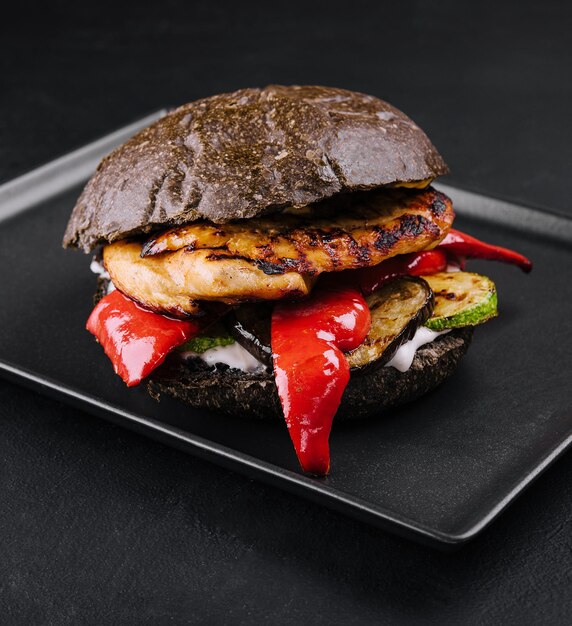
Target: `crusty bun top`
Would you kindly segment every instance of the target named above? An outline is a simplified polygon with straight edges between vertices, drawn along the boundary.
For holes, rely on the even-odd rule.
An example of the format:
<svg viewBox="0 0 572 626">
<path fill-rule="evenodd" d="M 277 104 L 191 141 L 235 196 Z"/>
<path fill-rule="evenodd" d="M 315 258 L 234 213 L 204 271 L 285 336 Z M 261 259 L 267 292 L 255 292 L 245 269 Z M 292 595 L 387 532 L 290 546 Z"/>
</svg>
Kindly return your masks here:
<svg viewBox="0 0 572 626">
<path fill-rule="evenodd" d="M 77 201 L 64 236 L 64 246 L 75 246 L 90 252 L 98 243 L 109 242 L 164 225 L 171 226 L 203 218 L 219 223 L 305 205 L 342 192 L 368 189 L 394 183 L 419 181 L 448 173 L 445 162 L 422 130 L 398 109 L 373 96 L 330 87 L 273 85 L 260 89 L 251 88 L 214 96 L 186 104 L 165 115 L 104 158 Z"/>
</svg>

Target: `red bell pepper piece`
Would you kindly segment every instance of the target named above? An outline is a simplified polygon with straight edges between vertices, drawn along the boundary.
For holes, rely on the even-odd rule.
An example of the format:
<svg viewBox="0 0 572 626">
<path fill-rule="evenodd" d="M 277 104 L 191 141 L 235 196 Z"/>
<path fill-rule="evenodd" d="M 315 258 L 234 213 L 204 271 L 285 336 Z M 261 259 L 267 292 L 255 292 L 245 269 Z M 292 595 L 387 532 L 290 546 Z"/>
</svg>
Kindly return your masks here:
<svg viewBox="0 0 572 626">
<path fill-rule="evenodd" d="M 532 267 L 532 262 L 527 258 L 521 254 L 506 248 L 501 247 L 488 244 L 452 228 L 436 249 L 448 252 L 461 257 L 495 260 L 515 265 L 519 267 L 527 273 L 531 271 Z"/>
<path fill-rule="evenodd" d="M 86 326 L 87 330 L 95 336 L 112 362 L 115 371 L 130 387 L 138 384 L 165 360 L 167 355 L 172 349 L 197 335 L 200 331 L 199 322 L 192 320 L 177 320 L 145 310 L 116 289 L 99 301 L 89 317 Z"/>
<path fill-rule="evenodd" d="M 275 379 L 285 418 L 298 459 L 304 471 L 318 475 L 327 475 L 330 465 L 329 445 L 328 441 L 334 415 L 337 411 L 345 388 L 349 380 L 349 366 L 342 351 L 349 351 L 362 343 L 369 330 L 371 321 L 369 308 L 359 290 L 341 283 L 338 287 L 323 283 L 304 302 L 278 302 L 274 308 L 271 325 L 271 343 L 273 352 Z"/>
<path fill-rule="evenodd" d="M 349 271 L 347 276 L 353 275 L 351 280 L 358 284 L 364 294 L 368 295 L 378 289 L 381 285 L 389 280 L 407 275 L 412 275 L 416 276 L 432 274 L 446 270 L 448 259 L 444 251 L 434 249 L 431 250 L 401 255 L 389 259 L 375 266 Z"/>
</svg>

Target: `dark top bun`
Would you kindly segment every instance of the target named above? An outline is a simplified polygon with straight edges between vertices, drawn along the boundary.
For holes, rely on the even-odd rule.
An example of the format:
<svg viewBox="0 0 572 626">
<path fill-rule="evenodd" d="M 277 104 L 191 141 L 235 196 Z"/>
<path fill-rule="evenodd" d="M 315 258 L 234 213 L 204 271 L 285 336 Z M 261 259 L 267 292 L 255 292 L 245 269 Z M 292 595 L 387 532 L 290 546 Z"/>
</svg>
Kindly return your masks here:
<svg viewBox="0 0 572 626">
<path fill-rule="evenodd" d="M 250 374 L 224 366 L 210 367 L 197 360 L 186 362 L 172 359 L 155 371 L 147 383 L 147 387 L 152 396 L 159 399 L 161 393 L 165 393 L 195 407 L 208 409 L 239 417 L 284 419 L 276 387 L 272 373 Z M 403 373 L 392 367 L 383 367 L 365 372 L 352 374 L 335 419 L 342 420 L 363 418 L 377 415 L 385 410 L 413 400 L 428 392 L 440 384 L 453 373 L 469 347 L 472 338 L 473 327 L 452 330 L 417 350 L 411 368 Z"/>
<path fill-rule="evenodd" d="M 87 252 L 100 243 L 113 241 L 163 225 L 171 226 L 203 218 L 220 223 L 304 205 L 344 192 L 369 189 L 393 183 L 419 181 L 448 173 L 445 162 L 422 130 L 398 109 L 375 97 L 340 89 L 316 86 L 271 86 L 261 89 L 244 89 L 199 100 L 177 108 L 134 136 L 104 159 L 78 199 L 64 235 L 64 246 L 76 246 Z"/>
</svg>

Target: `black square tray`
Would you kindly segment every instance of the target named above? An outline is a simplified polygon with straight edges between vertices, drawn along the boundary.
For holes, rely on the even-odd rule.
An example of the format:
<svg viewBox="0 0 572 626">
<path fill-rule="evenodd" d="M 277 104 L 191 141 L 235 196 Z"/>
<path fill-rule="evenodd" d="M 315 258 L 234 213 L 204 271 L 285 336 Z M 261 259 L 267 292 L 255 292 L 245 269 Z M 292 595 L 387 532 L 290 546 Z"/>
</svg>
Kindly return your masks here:
<svg viewBox="0 0 572 626">
<path fill-rule="evenodd" d="M 566 450 L 572 440 L 571 290 L 572 278 L 572 221 L 560 216 L 442 185 L 436 185 L 452 197 L 458 215 L 456 226 L 486 240 L 519 250 L 533 260 L 536 267 L 528 277 L 513 267 L 484 262 L 471 262 L 470 269 L 490 275 L 499 287 L 499 318 L 476 330 L 472 347 L 454 376 L 437 390 L 418 401 L 378 418 L 352 424 L 334 424 L 331 440 L 333 473 L 324 480 L 301 475 L 284 424 L 232 419 L 189 408 L 173 400 L 153 401 L 142 388 L 127 389 L 114 373 L 102 351 L 83 327 L 91 309 L 95 284 L 87 255 L 61 249 L 61 238 L 75 199 L 102 156 L 163 112 L 157 113 L 0 187 L 0 264 L 4 271 L 0 320 L 0 373 L 6 377 L 155 438 L 389 530 L 444 547 L 458 545 L 476 536 L 550 463 Z"/>
</svg>

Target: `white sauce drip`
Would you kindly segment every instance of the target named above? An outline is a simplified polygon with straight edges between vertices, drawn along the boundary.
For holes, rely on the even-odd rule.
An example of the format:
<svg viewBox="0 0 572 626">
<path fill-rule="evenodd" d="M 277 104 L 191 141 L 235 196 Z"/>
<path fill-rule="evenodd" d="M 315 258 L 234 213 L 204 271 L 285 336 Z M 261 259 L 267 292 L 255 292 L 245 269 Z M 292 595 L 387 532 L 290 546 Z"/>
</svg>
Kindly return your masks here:
<svg viewBox="0 0 572 626">
<path fill-rule="evenodd" d="M 389 367 L 393 367 L 401 372 L 405 372 L 409 370 L 412 364 L 417 349 L 422 346 L 432 342 L 439 336 L 448 332 L 449 329 L 439 332 L 431 330 L 421 325 L 417 330 L 413 338 L 400 346 L 393 358 L 384 366 Z"/>
<path fill-rule="evenodd" d="M 225 346 L 219 346 L 208 350 L 203 353 L 186 352 L 182 353 L 182 358 L 199 358 L 210 366 L 221 363 L 248 373 L 261 372 L 266 369 L 265 365 L 259 361 L 238 343 Z M 402 345 L 391 360 L 385 366 L 394 368 L 402 372 L 408 371 L 412 364 L 417 349 L 433 341 L 441 335 L 450 331 L 448 330 L 437 332 L 421 326 L 416 332 L 413 338 Z"/>
<path fill-rule="evenodd" d="M 109 280 L 106 293 L 108 294 L 115 290 L 116 288 L 111 279 L 109 274 L 102 264 L 97 261 L 93 258 L 90 265 L 90 269 L 93 273 L 98 275 L 100 278 Z"/>
<path fill-rule="evenodd" d="M 219 346 L 209 349 L 202 353 L 186 352 L 181 353 L 184 358 L 199 358 L 209 365 L 214 365 L 218 363 L 222 363 L 227 365 L 232 368 L 238 369 L 250 373 L 263 371 L 267 368 L 236 341 L 235 343 L 224 346 Z"/>
<path fill-rule="evenodd" d="M 105 269 L 103 265 L 93 258 L 90 265 L 90 269 L 93 273 L 98 275 L 101 278 L 110 280 L 110 276 L 106 269 Z"/>
</svg>

